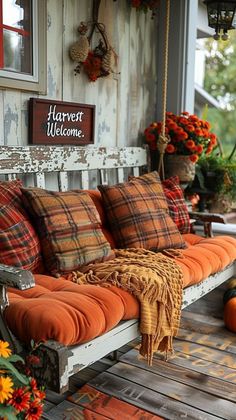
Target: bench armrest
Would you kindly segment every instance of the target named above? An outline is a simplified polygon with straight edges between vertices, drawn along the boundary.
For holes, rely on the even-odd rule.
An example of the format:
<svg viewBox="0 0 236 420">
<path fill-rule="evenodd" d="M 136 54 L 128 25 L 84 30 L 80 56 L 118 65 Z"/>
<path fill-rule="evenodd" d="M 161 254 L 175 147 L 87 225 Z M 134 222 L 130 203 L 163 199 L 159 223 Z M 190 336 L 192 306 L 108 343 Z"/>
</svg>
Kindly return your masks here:
<svg viewBox="0 0 236 420">
<path fill-rule="evenodd" d="M 189 212 L 189 214 L 190 218 L 196 220 L 194 221 L 199 221 L 203 222 L 205 236 L 210 237 L 214 236 L 213 235 L 212 230 L 212 222 L 226 224 L 226 220 L 224 216 L 220 214 L 210 213 L 193 212 Z"/>
<path fill-rule="evenodd" d="M 35 283 L 33 275 L 30 271 L 2 264 L 0 264 L 0 286 L 11 287 L 18 288 L 16 289 L 25 290 L 31 288 L 35 286 Z"/>
</svg>

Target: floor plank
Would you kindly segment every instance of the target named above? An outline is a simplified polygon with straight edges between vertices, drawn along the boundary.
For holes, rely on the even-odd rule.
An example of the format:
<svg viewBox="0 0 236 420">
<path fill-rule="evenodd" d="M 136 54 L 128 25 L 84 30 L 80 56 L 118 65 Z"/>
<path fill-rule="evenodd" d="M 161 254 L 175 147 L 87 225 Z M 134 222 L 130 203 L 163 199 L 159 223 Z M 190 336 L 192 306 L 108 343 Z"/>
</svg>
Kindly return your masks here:
<svg viewBox="0 0 236 420">
<path fill-rule="evenodd" d="M 162 394 L 147 388 L 138 382 L 134 382 L 116 375 L 108 371 L 99 375 L 91 381 L 89 384 L 99 390 L 141 408 L 163 417 L 169 420 L 185 419 L 192 420 L 215 420 L 221 417 L 209 414 L 208 414 L 200 409 L 198 410 L 171 397 L 168 397 Z"/>
<path fill-rule="evenodd" d="M 184 353 L 189 356 L 194 356 L 200 359 L 216 363 L 220 365 L 228 367 L 232 369 L 236 369 L 236 359 L 235 355 L 225 351 L 216 349 L 203 345 L 201 345 L 186 341 L 182 340 L 176 340 L 174 346 L 175 352 L 179 352 Z"/>
<path fill-rule="evenodd" d="M 223 350 L 230 353 L 235 354 L 236 354 L 236 342 L 229 337 L 225 334 L 224 335 L 220 337 L 220 336 L 214 334 L 204 333 L 194 331 L 190 331 L 186 329 L 180 328 L 176 339 L 192 342 L 196 344 L 201 344 L 205 346 L 220 350 Z"/>
<path fill-rule="evenodd" d="M 174 342 L 175 353 L 165 362 L 159 354 L 155 354 L 152 367 L 147 366 L 146 362 L 138 357 L 138 340 L 124 346 L 115 353 L 119 359 L 118 363 L 113 358 L 106 358 L 99 361 L 84 370 L 73 376 L 70 382 L 70 391 L 62 396 L 47 391 L 47 403 L 45 407 L 43 420 L 73 420 L 84 419 L 99 420 L 103 419 L 122 420 L 134 419 L 151 420 L 157 419 L 174 420 L 182 419 L 191 420 L 236 420 L 236 335 L 225 329 L 222 317 L 222 297 L 225 289 L 220 287 L 182 312 L 181 325 L 178 336 Z"/>
<path fill-rule="evenodd" d="M 202 391 L 205 391 L 211 394 L 230 401 L 235 403 L 236 397 L 236 384 L 230 384 L 230 394 L 229 391 L 229 384 L 222 380 L 217 378 L 209 377 L 207 373 L 195 372 L 191 372 L 190 368 L 186 368 L 161 360 L 159 360 L 156 356 L 153 360 L 152 366 L 148 366 L 146 362 L 139 355 L 136 349 L 130 351 L 121 357 L 120 361 L 127 364 L 141 368 L 144 370 L 159 374 L 160 375 L 175 381 L 180 382 L 193 387 Z"/>
<path fill-rule="evenodd" d="M 114 420 L 120 419 L 125 420 L 129 420 L 132 418 L 138 420 L 164 420 L 163 418 L 147 412 L 131 404 L 129 404 L 107 394 L 105 394 L 92 387 L 86 384 L 82 389 L 78 390 L 76 393 L 69 397 L 69 401 L 84 407 L 88 408 L 97 413 Z"/>
<path fill-rule="evenodd" d="M 219 379 L 221 379 L 231 384 L 236 384 L 236 373 L 235 369 L 232 369 L 207 360 L 203 360 L 200 358 L 183 353 L 179 352 L 175 352 L 175 354 L 168 359 L 168 363 L 174 364 L 180 366 L 188 368 L 191 371 L 207 374 L 209 376 Z"/>
<path fill-rule="evenodd" d="M 150 390 L 157 392 L 174 399 L 180 403 L 183 403 L 199 410 L 204 409 L 204 411 L 217 417 L 223 418 L 228 420 L 233 419 L 235 420 L 235 404 L 197 389 L 169 379 L 153 372 L 148 372 L 136 367 L 122 363 L 118 363 L 108 370 L 110 371 L 108 372 L 126 379 L 134 383 L 137 383 Z"/>
</svg>

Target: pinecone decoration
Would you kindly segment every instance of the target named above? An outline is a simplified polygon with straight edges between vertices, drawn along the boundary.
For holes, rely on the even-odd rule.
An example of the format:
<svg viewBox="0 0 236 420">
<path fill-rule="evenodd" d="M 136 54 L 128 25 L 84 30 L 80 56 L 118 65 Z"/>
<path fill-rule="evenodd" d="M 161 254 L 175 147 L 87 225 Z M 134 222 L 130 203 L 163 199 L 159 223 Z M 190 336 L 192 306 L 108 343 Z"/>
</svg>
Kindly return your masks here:
<svg viewBox="0 0 236 420">
<path fill-rule="evenodd" d="M 71 59 L 76 62 L 84 62 L 86 59 L 88 55 L 89 49 L 89 43 L 88 39 L 86 35 L 80 35 L 78 41 L 74 44 L 71 47 L 69 52 L 70 54 Z"/>
<path fill-rule="evenodd" d="M 102 67 L 105 72 L 109 74 L 113 72 L 112 68 L 113 60 L 113 52 L 111 47 L 109 47 L 105 55 L 103 56 L 102 61 Z"/>
</svg>

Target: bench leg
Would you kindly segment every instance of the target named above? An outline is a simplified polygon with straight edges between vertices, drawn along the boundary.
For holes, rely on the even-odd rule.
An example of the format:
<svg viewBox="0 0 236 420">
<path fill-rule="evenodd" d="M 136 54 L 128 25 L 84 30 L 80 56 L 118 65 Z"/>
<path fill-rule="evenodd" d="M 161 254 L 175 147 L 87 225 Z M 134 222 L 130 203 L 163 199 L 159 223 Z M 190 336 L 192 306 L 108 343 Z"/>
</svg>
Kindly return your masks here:
<svg viewBox="0 0 236 420">
<path fill-rule="evenodd" d="M 36 366 L 35 364 L 30 366 L 32 376 L 36 378 L 37 382 L 42 386 L 44 386 L 49 389 L 58 393 L 63 393 L 67 391 L 69 386 L 68 365 L 68 348 L 60 343 L 50 340 L 45 343 L 41 344 L 33 351 L 33 355 L 37 356 L 39 358 L 39 362 Z"/>
</svg>

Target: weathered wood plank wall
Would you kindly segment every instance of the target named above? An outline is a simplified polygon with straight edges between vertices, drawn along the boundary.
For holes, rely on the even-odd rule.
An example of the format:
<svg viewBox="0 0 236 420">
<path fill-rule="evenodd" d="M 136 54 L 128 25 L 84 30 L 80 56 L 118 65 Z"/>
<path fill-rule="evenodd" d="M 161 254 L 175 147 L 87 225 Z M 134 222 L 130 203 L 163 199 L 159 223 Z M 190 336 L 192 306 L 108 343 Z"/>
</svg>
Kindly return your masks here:
<svg viewBox="0 0 236 420">
<path fill-rule="evenodd" d="M 104 23 L 111 43 L 118 55 L 118 64 L 117 73 L 104 79 L 99 79 L 96 83 L 89 82 L 85 75 L 74 75 L 75 64 L 69 57 L 69 47 L 78 39 L 77 30 L 78 26 L 81 21 L 91 20 L 92 0 L 48 0 L 47 5 L 47 95 L 42 97 L 81 103 L 96 104 L 95 144 L 105 146 L 140 145 L 140 133 L 145 127 L 155 117 L 157 89 L 157 81 L 156 44 L 158 23 L 156 19 L 152 20 L 150 14 L 138 13 L 128 5 L 128 0 L 101 0 L 99 20 Z M 12 90 L 4 90 L 0 89 L 0 144 L 11 145 L 23 145 L 28 143 L 28 98 L 38 95 Z"/>
</svg>

